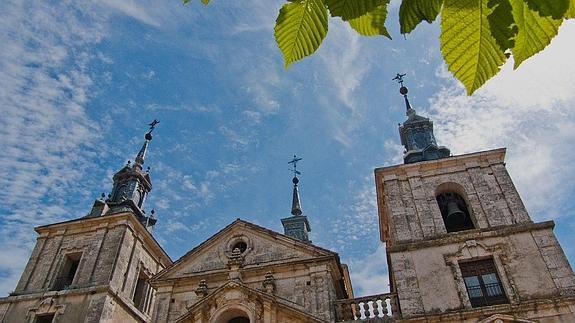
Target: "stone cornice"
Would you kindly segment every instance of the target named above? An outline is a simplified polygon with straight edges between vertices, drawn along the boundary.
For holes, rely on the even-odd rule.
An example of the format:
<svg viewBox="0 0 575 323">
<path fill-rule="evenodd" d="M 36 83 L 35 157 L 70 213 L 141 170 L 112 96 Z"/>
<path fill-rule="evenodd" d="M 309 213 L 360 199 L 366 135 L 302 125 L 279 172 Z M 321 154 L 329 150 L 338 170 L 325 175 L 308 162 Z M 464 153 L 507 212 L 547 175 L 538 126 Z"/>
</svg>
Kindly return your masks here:
<svg viewBox="0 0 575 323">
<path fill-rule="evenodd" d="M 324 257 L 319 257 L 304 259 L 299 259 L 292 261 L 276 261 L 263 264 L 262 263 L 258 264 L 247 265 L 241 269 L 243 273 L 254 271 L 261 271 L 262 276 L 266 272 L 272 269 L 275 271 L 282 271 L 277 268 L 291 267 L 299 265 L 313 264 L 316 265 L 327 262 L 330 266 L 332 276 L 337 280 L 343 278 L 338 275 L 341 269 L 336 268 L 338 265 L 333 256 L 322 256 Z M 223 268 L 221 269 L 211 270 L 202 272 L 190 273 L 185 276 L 181 276 L 170 278 L 164 277 L 156 278 L 152 278 L 151 283 L 156 288 L 163 286 L 171 285 L 176 282 L 180 283 L 188 281 L 197 281 L 206 278 L 212 278 L 215 276 L 227 277 L 228 273 L 228 268 Z"/>
<path fill-rule="evenodd" d="M 38 239 L 61 235 L 76 234 L 94 231 L 104 228 L 111 228 L 123 225 L 131 229 L 140 240 L 143 241 L 145 247 L 153 251 L 151 254 L 159 258 L 160 262 L 166 267 L 173 263 L 170 257 L 163 249 L 150 232 L 136 219 L 135 215 L 129 212 L 120 213 L 95 217 L 86 217 L 37 227 L 34 229 L 39 235 Z"/>
<path fill-rule="evenodd" d="M 499 148 L 490 150 L 454 156 L 452 156 L 445 158 L 408 164 L 402 164 L 384 167 L 375 168 L 374 172 L 377 177 L 382 177 L 389 174 L 396 174 L 394 175 L 406 174 L 414 172 L 423 172 L 432 170 L 441 169 L 457 166 L 462 166 L 471 165 L 475 162 L 483 161 L 491 164 L 496 163 L 503 163 L 506 152 L 506 148 Z"/>
<path fill-rule="evenodd" d="M 556 309 L 560 307 L 573 307 L 575 304 L 575 296 L 565 296 L 561 297 L 539 299 L 527 300 L 517 304 L 505 304 L 488 306 L 469 309 L 456 309 L 443 313 L 420 315 L 409 318 L 399 319 L 397 322 L 405 323 L 410 322 L 445 322 L 443 321 L 454 322 L 473 321 L 493 315 L 505 313 L 514 316 L 521 317 L 522 313 L 531 311 L 540 312 L 547 309 Z"/>
<path fill-rule="evenodd" d="M 450 244 L 459 243 L 469 240 L 479 240 L 493 237 L 506 236 L 517 233 L 549 229 L 553 229 L 555 224 L 554 221 L 544 221 L 546 222 L 534 223 L 526 223 L 479 229 L 470 230 L 444 234 L 434 239 L 414 242 L 404 242 L 387 247 L 387 252 L 390 253 L 418 250 Z"/>
<path fill-rule="evenodd" d="M 99 286 L 94 286 L 57 291 L 40 291 L 35 293 L 31 293 L 16 295 L 0 298 L 0 304 L 49 298 L 54 298 L 77 297 L 85 295 L 93 295 L 102 293 L 106 293 L 115 299 L 117 303 L 130 313 L 131 315 L 135 316 L 144 322 L 150 322 L 149 318 L 134 307 L 130 300 L 128 300 L 118 294 L 107 285 L 97 285 Z"/>
</svg>

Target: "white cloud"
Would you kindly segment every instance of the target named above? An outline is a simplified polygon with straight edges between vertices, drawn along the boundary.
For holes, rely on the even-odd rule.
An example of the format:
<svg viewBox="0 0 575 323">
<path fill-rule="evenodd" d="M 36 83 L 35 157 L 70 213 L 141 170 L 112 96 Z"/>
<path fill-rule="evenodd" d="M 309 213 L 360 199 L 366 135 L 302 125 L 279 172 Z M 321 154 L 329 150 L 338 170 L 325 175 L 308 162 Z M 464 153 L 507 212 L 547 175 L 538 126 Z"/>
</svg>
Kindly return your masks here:
<svg viewBox="0 0 575 323">
<path fill-rule="evenodd" d="M 0 224 L 0 243 L 4 246 L 0 251 L 0 271 L 8 274 L 0 286 L 0 294 L 4 294 L 13 289 L 35 241 L 33 226 L 59 221 L 78 215 L 79 210 L 74 206 L 66 205 L 68 194 L 83 195 L 82 183 L 96 153 L 92 143 L 98 139 L 96 126 L 85 113 L 84 106 L 89 99 L 89 90 L 93 82 L 86 67 L 92 59 L 98 57 L 87 50 L 90 45 L 99 42 L 104 33 L 99 17 L 88 8 L 69 4 L 25 3 L 18 1 L 4 1 L 0 10 L 0 43 L 4 44 L 0 56 L 0 104 L 2 108 L 0 134 L 0 186 L 1 213 Z"/>
<path fill-rule="evenodd" d="M 379 244 L 379 230 L 377 213 L 375 188 L 371 177 L 365 177 L 359 182 L 352 181 L 348 183 L 346 190 L 355 193 L 350 195 L 351 203 L 339 205 L 339 215 L 330 219 L 329 224 L 329 235 L 326 242 L 330 248 L 341 252 L 352 253 L 358 257 L 364 250 L 358 250 L 356 249 L 360 241 L 367 245 L 374 246 Z"/>
<path fill-rule="evenodd" d="M 389 292 L 389 280 L 386 257 L 385 244 L 379 244 L 374 253 L 365 256 L 358 259 L 354 259 L 349 263 L 351 280 L 353 284 L 354 296 L 356 297 L 379 294 Z"/>
<path fill-rule="evenodd" d="M 324 88 L 318 99 L 322 110 L 322 118 L 327 121 L 330 125 L 334 138 L 344 146 L 349 147 L 353 142 L 351 133 L 360 123 L 358 107 L 354 94 L 362 82 L 371 67 L 366 55 L 362 55 L 361 50 L 360 36 L 346 24 L 336 19 L 330 19 L 330 32 L 316 55 L 320 58 L 325 68 L 325 75 L 321 75 L 321 80 L 332 84 Z M 338 99 L 339 105 L 334 105 L 334 97 Z"/>
<path fill-rule="evenodd" d="M 132 0 L 102 0 L 101 3 L 110 7 L 118 11 L 123 14 L 133 18 L 141 22 L 158 28 L 161 24 L 159 19 L 146 11 L 146 7 L 151 7 L 149 6 L 144 6 L 141 2 Z"/>
<path fill-rule="evenodd" d="M 567 202 L 567 207 L 574 208 L 568 197 L 572 188 L 575 170 L 572 161 L 575 157 L 575 153 L 572 148 L 575 137 L 575 67 L 572 56 L 575 49 L 575 44 L 571 41 L 575 35 L 575 22 L 567 21 L 549 47 L 520 66 L 517 71 L 513 71 L 511 61 L 506 64 L 499 75 L 470 97 L 466 96 L 460 84 L 453 84 L 436 94 L 431 101 L 432 118 L 436 123 L 436 132 L 439 142 L 449 147 L 456 154 L 504 146 L 508 147 L 508 167 L 512 176 L 528 207 L 537 213 L 545 210 L 544 217 L 564 215 L 566 209 L 560 210 L 548 206 Z M 439 77 L 448 75 L 443 67 L 438 73 Z"/>
</svg>

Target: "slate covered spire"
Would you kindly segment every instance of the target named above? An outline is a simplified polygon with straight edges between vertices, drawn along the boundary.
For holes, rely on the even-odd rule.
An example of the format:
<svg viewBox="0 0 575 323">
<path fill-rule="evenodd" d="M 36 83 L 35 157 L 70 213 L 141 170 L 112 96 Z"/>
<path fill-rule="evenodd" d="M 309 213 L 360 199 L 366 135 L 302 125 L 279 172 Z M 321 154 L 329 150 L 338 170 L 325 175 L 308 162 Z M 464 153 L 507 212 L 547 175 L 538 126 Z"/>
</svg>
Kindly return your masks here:
<svg viewBox="0 0 575 323">
<path fill-rule="evenodd" d="M 295 175 L 292 180 L 293 184 L 294 184 L 293 188 L 292 205 L 291 214 L 295 216 L 299 216 L 303 214 L 300 201 L 299 192 L 298 186 L 299 180 Z"/>
<path fill-rule="evenodd" d="M 409 90 L 403 84 L 403 78 L 406 74 L 397 74 L 395 78 L 400 84 L 400 94 L 403 95 L 406 106 L 406 111 L 407 119 L 403 124 L 399 126 L 399 131 L 402 145 L 405 147 L 404 158 L 404 163 L 412 163 L 421 161 L 432 160 L 448 157 L 450 156 L 450 150 L 443 146 L 438 146 L 433 131 L 433 122 L 426 118 L 418 115 L 411 105 L 407 96 Z"/>
<path fill-rule="evenodd" d="M 152 210 L 150 216 L 146 215 L 144 208 L 144 203 L 146 198 L 152 187 L 149 170 L 142 171 L 149 144 L 152 139 L 152 133 L 159 121 L 155 120 L 150 124 L 149 131 L 145 134 L 145 140 L 140 150 L 137 155 L 133 164 L 130 161 L 113 176 L 113 187 L 112 192 L 106 200 L 102 199 L 96 201 L 89 216 L 100 216 L 123 212 L 132 212 L 145 227 L 150 228 L 155 224 L 157 220 L 154 216 L 154 210 Z"/>
<path fill-rule="evenodd" d="M 297 171 L 297 162 L 303 159 L 294 155 L 293 159 L 288 163 L 292 165 L 292 171 L 294 175 L 292 181 L 293 185 L 291 217 L 281 219 L 285 234 L 291 237 L 304 241 L 309 242 L 308 234 L 311 230 L 307 217 L 303 215 L 299 193 L 299 178 L 296 176 L 301 174 L 301 172 Z"/>
</svg>

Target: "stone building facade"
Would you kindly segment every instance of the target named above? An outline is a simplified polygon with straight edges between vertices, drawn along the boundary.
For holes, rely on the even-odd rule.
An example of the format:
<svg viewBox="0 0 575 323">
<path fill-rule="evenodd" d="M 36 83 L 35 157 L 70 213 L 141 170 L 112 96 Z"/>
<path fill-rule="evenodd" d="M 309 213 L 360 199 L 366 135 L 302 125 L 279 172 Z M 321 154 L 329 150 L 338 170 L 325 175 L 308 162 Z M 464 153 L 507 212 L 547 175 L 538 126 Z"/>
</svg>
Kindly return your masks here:
<svg viewBox="0 0 575 323">
<path fill-rule="evenodd" d="M 97 200 L 88 215 L 82 218 L 36 228 L 38 241 L 14 292 L 0 300 L 0 322 L 46 323 L 51 322 L 147 322 L 242 323 L 249 322 L 282 323 L 367 321 L 374 322 L 575 322 L 575 276 L 553 232 L 554 222 L 533 223 L 505 167 L 505 148 L 452 157 L 448 148 L 438 145 L 433 134 L 433 122 L 415 113 L 407 97 L 407 88 L 402 87 L 408 118 L 400 127 L 401 142 L 405 147 L 404 164 L 374 169 L 381 241 L 386 244 L 390 291 L 382 294 L 354 298 L 349 272 L 336 253 L 314 245 L 309 239 L 310 224 L 301 210 L 295 157 L 291 216 L 283 219 L 284 235 L 238 219 L 174 262 L 167 255 L 151 234 L 151 229 L 156 222 L 153 211 L 148 216 L 142 207 L 152 186 L 148 172 L 143 170 L 144 160 L 156 121 L 152 125 L 134 162 L 115 173 L 112 194 Z"/>
</svg>

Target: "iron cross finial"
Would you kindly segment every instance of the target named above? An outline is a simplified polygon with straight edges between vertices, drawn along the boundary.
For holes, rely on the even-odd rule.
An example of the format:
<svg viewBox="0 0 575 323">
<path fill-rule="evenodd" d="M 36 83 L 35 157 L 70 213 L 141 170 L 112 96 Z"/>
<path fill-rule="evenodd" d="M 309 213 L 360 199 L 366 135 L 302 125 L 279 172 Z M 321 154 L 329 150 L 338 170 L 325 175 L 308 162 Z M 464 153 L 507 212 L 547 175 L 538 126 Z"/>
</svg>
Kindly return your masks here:
<svg viewBox="0 0 575 323">
<path fill-rule="evenodd" d="M 160 123 L 157 119 L 155 119 L 148 125 L 150 126 L 149 130 L 149 134 L 150 133 L 155 129 L 156 125 Z"/>
<path fill-rule="evenodd" d="M 402 86 L 403 86 L 403 81 L 404 83 L 403 77 L 407 76 L 405 75 L 407 74 L 403 74 L 397 73 L 395 77 L 391 80 L 397 80 L 398 83 Z"/>
<path fill-rule="evenodd" d="M 287 164 L 292 164 L 292 168 L 289 170 L 292 171 L 294 173 L 294 177 L 296 177 L 302 173 L 298 171 L 297 170 L 297 162 L 301 161 L 302 159 L 303 158 L 298 158 L 294 153 L 293 159 Z"/>
</svg>

